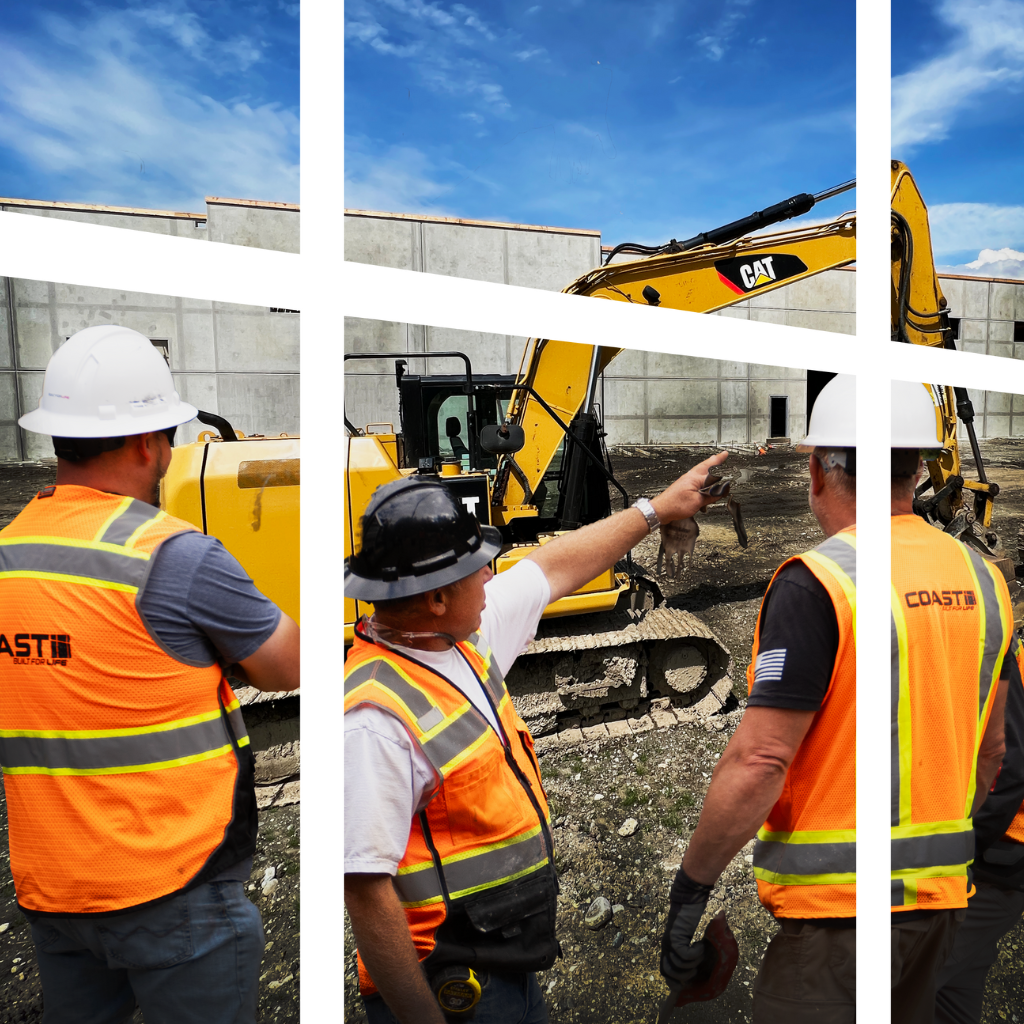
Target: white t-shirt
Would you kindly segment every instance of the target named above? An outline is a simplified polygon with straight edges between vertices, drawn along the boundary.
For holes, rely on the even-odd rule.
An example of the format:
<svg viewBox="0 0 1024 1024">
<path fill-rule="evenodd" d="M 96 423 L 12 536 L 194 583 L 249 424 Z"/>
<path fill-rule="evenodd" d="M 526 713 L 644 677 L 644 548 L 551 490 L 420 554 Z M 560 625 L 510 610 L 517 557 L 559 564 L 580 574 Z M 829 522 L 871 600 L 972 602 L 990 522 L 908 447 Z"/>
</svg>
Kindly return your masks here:
<svg viewBox="0 0 1024 1024">
<path fill-rule="evenodd" d="M 433 767 L 397 717 L 376 707 L 364 705 L 344 714 L 344 872 L 353 873 L 395 874 L 405 851 L 412 819 L 425 805 L 439 782 Z M 550 586 L 541 568 L 526 558 L 512 568 L 493 577 L 485 586 L 486 603 L 479 629 L 502 676 L 535 635 L 540 618 L 550 599 Z M 491 707 L 475 674 L 457 650 L 437 651 L 407 650 L 409 655 L 454 682 L 501 735 Z"/>
</svg>

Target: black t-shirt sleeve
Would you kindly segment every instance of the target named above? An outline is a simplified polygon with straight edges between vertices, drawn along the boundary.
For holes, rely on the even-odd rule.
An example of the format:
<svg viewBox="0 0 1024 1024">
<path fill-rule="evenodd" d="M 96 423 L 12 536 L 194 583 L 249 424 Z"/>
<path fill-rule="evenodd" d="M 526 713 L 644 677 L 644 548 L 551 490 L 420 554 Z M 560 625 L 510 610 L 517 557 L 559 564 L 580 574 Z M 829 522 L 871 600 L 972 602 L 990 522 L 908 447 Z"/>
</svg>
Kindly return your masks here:
<svg viewBox="0 0 1024 1024">
<path fill-rule="evenodd" d="M 817 711 L 825 698 L 834 669 L 839 643 L 839 628 L 833 604 L 826 589 L 803 562 L 794 562 L 782 570 L 768 590 L 761 608 L 759 651 L 755 665 L 753 686 L 747 705 Z"/>
</svg>

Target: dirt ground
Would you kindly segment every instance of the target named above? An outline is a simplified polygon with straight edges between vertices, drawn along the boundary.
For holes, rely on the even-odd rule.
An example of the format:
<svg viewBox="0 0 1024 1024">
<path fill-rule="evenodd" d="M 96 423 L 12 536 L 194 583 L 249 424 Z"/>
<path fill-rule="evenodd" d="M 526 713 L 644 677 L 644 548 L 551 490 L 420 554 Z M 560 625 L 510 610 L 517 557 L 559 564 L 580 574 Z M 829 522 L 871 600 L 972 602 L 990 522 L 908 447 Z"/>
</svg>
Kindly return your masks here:
<svg viewBox="0 0 1024 1024">
<path fill-rule="evenodd" d="M 732 450 L 723 472 L 735 479 L 733 493 L 741 505 L 750 542 L 746 551 L 738 546 L 729 516 L 721 504 L 700 515 L 695 564 L 674 581 L 663 575 L 655 577 L 669 604 L 699 615 L 731 650 L 734 660 L 734 691 L 741 708 L 708 721 L 567 748 L 549 747 L 539 759 L 552 809 L 557 864 L 561 880 L 557 931 L 565 955 L 541 977 L 552 1024 L 593 1024 L 605 1020 L 629 1024 L 652 1021 L 665 990 L 657 968 L 667 891 L 697 820 L 714 765 L 743 714 L 745 677 L 760 600 L 775 569 L 788 557 L 812 547 L 824 538 L 807 505 L 806 457 L 784 447 L 763 454 L 747 447 Z M 750 987 L 775 924 L 758 902 L 750 864 L 752 843 L 733 860 L 713 892 L 709 914 L 724 907 L 740 948 L 740 961 L 728 989 L 719 999 L 678 1011 L 673 1019 L 719 1024 L 752 1020 Z M 631 496 L 654 494 L 714 449 L 648 447 L 613 449 L 612 460 L 616 474 Z M 1024 520 L 1024 441 L 994 441 L 981 444 L 993 479 L 1006 489 L 999 497 L 994 523 L 1014 557 L 1018 527 Z M 999 1024 L 1024 1005 L 1024 925 L 1018 925 L 1001 942 L 999 959 L 989 976 L 983 1019 L 986 1024 Z M 357 994 L 355 952 L 346 921 L 346 1022 L 365 1020 Z M 582 921 L 592 899 L 604 895 L 615 908 L 613 921 L 599 931 L 590 931 Z M 653 573 L 659 544 L 653 535 L 634 549 L 634 558 Z M 628 817 L 639 821 L 636 831 L 625 837 L 618 832 Z"/>
<path fill-rule="evenodd" d="M 265 1024 L 298 1024 L 300 972 L 299 953 L 300 823 L 299 806 L 271 807 L 260 812 L 259 834 L 253 868 L 247 888 L 250 898 L 260 909 L 267 941 L 260 978 L 259 1020 Z M 28 922 L 17 908 L 9 858 L 6 805 L 0 793 L 0 1019 L 6 1024 L 38 1024 L 42 1019 L 42 994 Z M 6 525 L 38 490 L 54 481 L 56 462 L 52 460 L 40 463 L 14 464 L 0 463 L 0 528 Z M 269 868 L 278 882 L 263 896 L 263 882 Z M 138 1011 L 132 1021 L 139 1024 L 145 1020 Z"/>
</svg>

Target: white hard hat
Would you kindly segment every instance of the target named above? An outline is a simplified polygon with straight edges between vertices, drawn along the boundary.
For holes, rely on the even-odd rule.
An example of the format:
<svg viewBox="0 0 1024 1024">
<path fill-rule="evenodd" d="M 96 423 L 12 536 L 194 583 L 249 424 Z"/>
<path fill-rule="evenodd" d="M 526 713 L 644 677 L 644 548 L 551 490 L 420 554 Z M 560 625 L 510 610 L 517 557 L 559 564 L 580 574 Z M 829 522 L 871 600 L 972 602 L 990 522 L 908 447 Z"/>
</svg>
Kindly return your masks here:
<svg viewBox="0 0 1024 1024">
<path fill-rule="evenodd" d="M 944 442 L 940 432 L 936 406 L 926 384 L 893 380 L 891 384 L 891 448 L 922 449 L 929 450 L 942 449 Z"/>
<path fill-rule="evenodd" d="M 18 422 L 25 429 L 52 436 L 74 438 L 119 437 L 166 429 L 188 421 L 197 415 L 197 409 L 181 400 L 175 389 L 167 363 L 147 337 L 129 328 L 109 324 L 89 327 L 73 335 L 53 354 L 46 369 L 39 407 L 21 417 Z"/>
<path fill-rule="evenodd" d="M 807 435 L 797 447 L 797 451 L 812 451 L 815 447 L 830 448 L 856 448 L 856 379 L 854 375 L 838 374 L 825 385 L 818 395 L 811 411 Z"/>
</svg>

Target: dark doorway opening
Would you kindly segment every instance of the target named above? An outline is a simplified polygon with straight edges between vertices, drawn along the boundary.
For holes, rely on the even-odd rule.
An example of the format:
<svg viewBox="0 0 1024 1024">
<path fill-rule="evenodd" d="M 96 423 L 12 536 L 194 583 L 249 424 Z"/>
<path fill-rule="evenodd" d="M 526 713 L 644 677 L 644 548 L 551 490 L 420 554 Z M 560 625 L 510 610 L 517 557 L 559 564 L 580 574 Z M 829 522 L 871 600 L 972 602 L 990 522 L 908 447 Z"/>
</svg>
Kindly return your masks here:
<svg viewBox="0 0 1024 1024">
<path fill-rule="evenodd" d="M 789 395 L 772 395 L 770 399 L 770 437 L 789 437 L 789 422 L 788 418 L 789 406 Z"/>
</svg>

